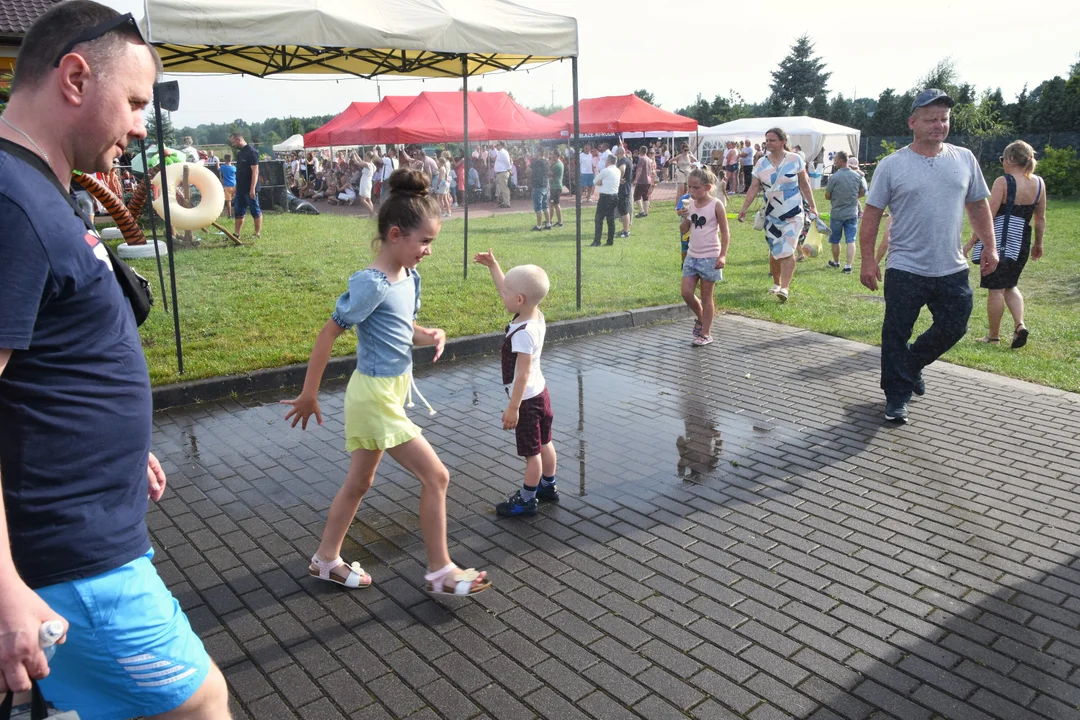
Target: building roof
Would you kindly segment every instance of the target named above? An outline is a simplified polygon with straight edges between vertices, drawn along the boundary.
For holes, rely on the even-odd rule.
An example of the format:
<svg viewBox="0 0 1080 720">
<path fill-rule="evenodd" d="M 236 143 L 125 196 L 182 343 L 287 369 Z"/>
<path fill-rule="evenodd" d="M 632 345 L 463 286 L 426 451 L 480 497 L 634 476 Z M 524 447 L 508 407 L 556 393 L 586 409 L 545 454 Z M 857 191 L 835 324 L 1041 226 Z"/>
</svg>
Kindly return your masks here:
<svg viewBox="0 0 1080 720">
<path fill-rule="evenodd" d="M 12 41 L 18 42 L 29 28 L 33 21 L 60 0 L 3 0 L 0 4 L 0 40 L 8 44 Z"/>
</svg>

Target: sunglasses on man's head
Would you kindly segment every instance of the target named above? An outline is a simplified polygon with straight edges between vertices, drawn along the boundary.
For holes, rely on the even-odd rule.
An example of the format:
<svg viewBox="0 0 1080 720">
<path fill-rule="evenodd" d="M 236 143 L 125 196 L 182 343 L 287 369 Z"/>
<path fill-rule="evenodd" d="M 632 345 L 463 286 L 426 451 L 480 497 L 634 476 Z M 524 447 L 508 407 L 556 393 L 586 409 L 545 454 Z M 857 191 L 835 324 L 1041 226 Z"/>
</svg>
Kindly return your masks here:
<svg viewBox="0 0 1080 720">
<path fill-rule="evenodd" d="M 54 67 L 58 67 L 63 57 L 72 52 L 73 48 L 79 44 L 95 40 L 124 25 L 129 23 L 141 39 L 142 37 L 141 31 L 131 13 L 126 13 L 88 29 L 70 41 L 58 54 L 54 62 Z"/>
</svg>

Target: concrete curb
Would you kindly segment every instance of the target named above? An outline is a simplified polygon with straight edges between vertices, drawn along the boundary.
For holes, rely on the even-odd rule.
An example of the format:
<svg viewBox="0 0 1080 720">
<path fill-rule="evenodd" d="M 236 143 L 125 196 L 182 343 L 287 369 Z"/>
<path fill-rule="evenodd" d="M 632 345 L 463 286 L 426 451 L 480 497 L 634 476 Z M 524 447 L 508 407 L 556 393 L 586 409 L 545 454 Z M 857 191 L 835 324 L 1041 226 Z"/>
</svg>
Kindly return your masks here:
<svg viewBox="0 0 1080 720">
<path fill-rule="evenodd" d="M 222 399 L 227 397 L 302 385 L 307 367 L 306 363 L 260 370 L 239 376 L 225 376 L 177 383 L 156 387 L 152 390 L 154 410 Z M 559 321 L 547 325 L 547 340 L 554 341 L 674 321 L 690 317 L 691 313 L 684 303 L 616 312 L 598 316 Z M 442 362 L 496 352 L 503 333 L 494 332 L 481 335 L 456 338 L 447 341 Z M 347 378 L 355 368 L 355 355 L 331 358 L 324 375 L 324 382 Z M 420 347 L 413 350 L 414 363 L 420 365 L 432 363 L 434 347 Z"/>
</svg>

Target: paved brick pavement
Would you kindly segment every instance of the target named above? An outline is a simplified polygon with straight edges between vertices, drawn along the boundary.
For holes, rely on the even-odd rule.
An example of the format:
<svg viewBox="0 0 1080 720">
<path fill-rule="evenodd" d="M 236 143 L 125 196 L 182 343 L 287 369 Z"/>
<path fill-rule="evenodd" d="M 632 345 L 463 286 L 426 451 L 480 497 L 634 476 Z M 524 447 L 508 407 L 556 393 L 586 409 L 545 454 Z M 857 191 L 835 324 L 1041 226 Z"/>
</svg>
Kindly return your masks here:
<svg viewBox="0 0 1080 720">
<path fill-rule="evenodd" d="M 439 414 L 418 419 L 452 473 L 449 506 L 452 555 L 461 563 L 491 570 L 496 589 L 471 600 L 433 601 L 420 591 L 423 555 L 417 520 L 418 485 L 388 458 L 346 541 L 347 559 L 359 559 L 375 578 L 374 588 L 350 593 L 306 579 L 306 565 L 347 464 L 341 438 L 342 391 L 324 392 L 325 426 L 305 433 L 288 428 L 272 396 L 168 410 L 155 417 L 155 445 L 169 472 L 170 492 L 149 517 L 159 568 L 228 678 L 238 718 L 674 718 L 1080 718 L 1080 524 L 1079 397 L 940 364 L 927 370 L 928 395 L 914 402 L 908 427 L 883 426 L 875 348 L 775 325 L 724 316 L 713 347 L 692 349 L 688 322 L 550 344 L 543 360 L 554 403 L 563 502 L 530 519 L 496 519 L 490 507 L 515 489 L 522 471 L 510 434 L 497 429 L 504 400 L 494 356 L 417 369 L 418 383 Z"/>
</svg>

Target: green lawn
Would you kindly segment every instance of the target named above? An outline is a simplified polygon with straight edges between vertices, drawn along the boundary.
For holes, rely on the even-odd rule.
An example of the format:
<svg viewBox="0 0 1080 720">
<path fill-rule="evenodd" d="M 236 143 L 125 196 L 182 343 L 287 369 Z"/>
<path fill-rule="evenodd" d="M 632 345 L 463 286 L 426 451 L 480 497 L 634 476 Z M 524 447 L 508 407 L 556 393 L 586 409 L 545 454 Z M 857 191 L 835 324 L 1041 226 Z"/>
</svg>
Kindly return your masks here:
<svg viewBox="0 0 1080 720">
<path fill-rule="evenodd" d="M 141 330 L 153 384 L 249 371 L 305 361 L 316 333 L 328 316 L 351 273 L 368 265 L 375 226 L 372 221 L 334 216 L 267 215 L 262 239 L 252 247 L 216 246 L 178 252 L 176 259 L 186 373 L 177 375 L 171 315 L 161 311 L 161 293 L 154 282 L 159 305 Z M 672 203 L 661 203 L 635 225 L 630 240 L 617 240 L 614 248 L 583 248 L 583 309 L 576 311 L 573 212 L 566 213 L 566 227 L 543 233 L 530 232 L 531 216 L 522 214 L 470 220 L 469 253 L 492 247 L 504 268 L 532 262 L 545 267 L 553 284 L 544 308 L 549 321 L 680 301 L 677 227 Z M 1080 297 L 1076 269 L 1080 264 L 1078 202 L 1052 201 L 1048 212 L 1047 257 L 1028 265 L 1020 285 L 1028 303 L 1029 346 L 1019 351 L 1009 351 L 1010 319 L 1003 320 L 1003 346 L 990 347 L 972 342 L 986 333 L 985 291 L 977 290 L 969 337 L 945 356 L 949 361 L 1074 391 L 1080 390 Z M 884 306 L 880 291 L 874 295 L 861 286 L 857 272 L 847 276 L 825 266 L 826 254 L 798 266 L 790 301 L 781 307 L 767 292 L 766 248 L 758 232 L 732 221 L 732 240 L 725 280 L 716 291 L 720 310 L 770 320 L 877 345 Z M 462 278 L 463 222 L 457 218 L 446 223 L 430 257 L 419 267 L 424 279 L 422 323 L 444 328 L 451 337 L 489 332 L 501 328 L 507 321 L 485 268 L 470 264 L 467 281 Z M 335 348 L 336 355 L 353 353 L 355 337 L 345 334 Z M 583 245 L 591 241 L 593 208 L 584 209 Z M 137 261 L 139 271 L 156 278 L 153 261 Z M 829 208 L 819 193 L 819 207 Z M 928 322 L 925 312 L 917 332 Z M 733 211 L 743 202 L 736 196 Z"/>
</svg>

